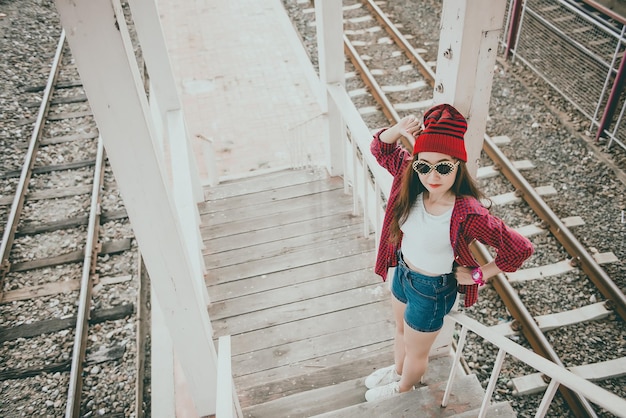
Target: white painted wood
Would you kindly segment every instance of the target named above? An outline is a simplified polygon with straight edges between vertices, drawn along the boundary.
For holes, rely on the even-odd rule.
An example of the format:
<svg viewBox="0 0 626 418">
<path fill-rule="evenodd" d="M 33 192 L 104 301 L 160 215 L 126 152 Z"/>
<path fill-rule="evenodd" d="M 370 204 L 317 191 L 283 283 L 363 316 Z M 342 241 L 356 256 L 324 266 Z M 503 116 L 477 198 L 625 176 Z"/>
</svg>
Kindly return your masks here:
<svg viewBox="0 0 626 418">
<path fill-rule="evenodd" d="M 606 309 L 604 301 L 586 306 L 580 308 L 552 314 L 545 315 L 534 317 L 538 325 L 542 331 L 547 331 L 554 328 L 564 326 L 601 319 L 613 313 Z M 518 334 L 518 332 L 513 330 L 510 322 L 506 322 L 490 327 L 491 330 L 501 335 L 508 336 Z"/>
<path fill-rule="evenodd" d="M 196 409 L 201 416 L 215 413 L 216 373 L 216 355 L 209 329 L 209 319 L 206 309 L 200 309 L 197 299 L 194 272 L 184 244 L 185 238 L 168 189 L 162 162 L 153 142 L 155 136 L 146 96 L 124 19 L 122 8 L 118 0 L 56 0 L 57 9 L 76 63 L 122 197 L 152 281 L 154 295 L 158 300 L 178 358 L 184 371 Z"/>
<path fill-rule="evenodd" d="M 218 341 L 218 387 L 217 400 L 216 417 L 223 418 L 242 417 L 243 415 L 234 387 L 234 383 L 232 378 L 231 355 L 231 344 L 230 335 L 220 337 Z"/>
<path fill-rule="evenodd" d="M 542 278 L 566 273 L 577 269 L 577 267 L 573 266 L 570 260 L 563 260 L 552 264 L 519 270 L 515 272 L 506 273 L 509 282 L 518 282 L 538 279 Z M 603 264 L 618 261 L 617 257 L 612 253 L 595 253 L 591 255 L 598 264 Z"/>
<path fill-rule="evenodd" d="M 170 111 L 182 110 L 182 106 L 166 47 L 165 41 L 155 0 L 129 0 L 133 20 L 147 69 L 149 79 L 152 87 L 151 92 L 155 97 L 162 116 L 159 120 L 165 121 L 165 114 Z M 192 152 L 188 157 L 189 161 L 188 165 L 189 177 L 186 182 L 191 182 L 191 190 L 196 203 L 203 201 L 203 194 L 196 160 Z M 209 162 L 209 184 L 217 184 L 217 168 L 212 147 L 207 146 L 205 151 Z M 184 123 L 180 126 L 183 130 L 177 140 L 178 144 L 184 139 L 187 143 L 186 148 L 192 149 L 192 142 Z M 159 126 L 158 120 L 154 122 Z"/>
<path fill-rule="evenodd" d="M 592 381 L 602 380 L 620 377 L 626 375 L 626 357 L 622 357 L 598 363 L 570 367 L 568 370 L 584 379 Z M 518 395 L 528 395 L 544 391 L 548 386 L 544 381 L 540 373 L 534 373 L 532 374 L 511 379 L 515 390 Z"/>
<path fill-rule="evenodd" d="M 157 298 L 154 297 L 155 289 L 151 286 L 151 357 L 151 416 L 157 418 L 168 418 L 176 416 L 175 411 L 174 356 L 169 330 L 167 328 L 161 307 Z"/>
<path fill-rule="evenodd" d="M 461 313 L 452 312 L 449 317 L 497 347 L 505 351 L 537 371 L 550 377 L 554 380 L 578 393 L 590 401 L 610 411 L 619 415 L 626 410 L 626 400 L 598 386 L 543 357 L 499 334 L 487 327 Z"/>
<path fill-rule="evenodd" d="M 193 191 L 193 179 L 194 175 L 189 160 L 194 158 L 187 139 L 184 117 L 181 109 L 169 110 L 166 114 L 166 123 L 170 145 L 172 181 L 173 182 L 172 193 L 184 237 L 185 251 L 189 256 L 193 274 L 200 309 L 206 309 L 210 301 L 209 295 L 204 279 L 206 268 L 202 254 L 203 244 L 200 232 L 200 216 Z M 212 334 L 212 329 L 209 329 L 209 334 Z"/>
<path fill-rule="evenodd" d="M 530 237 L 536 235 L 547 233 L 549 232 L 549 230 L 540 226 L 541 225 L 532 224 L 534 225 L 528 225 L 517 228 L 515 230 L 526 237 Z M 568 217 L 561 220 L 566 227 L 570 228 L 578 226 L 584 225 L 584 221 L 581 217 L 577 216 L 571 216 L 573 217 Z"/>
<path fill-rule="evenodd" d="M 343 86 L 337 85 L 327 85 L 330 99 L 335 103 L 340 112 L 342 118 L 348 127 L 351 134 L 352 139 L 361 152 L 363 163 L 367 165 L 372 173 L 376 182 L 375 189 L 377 185 L 384 195 L 386 200 L 388 200 L 392 182 L 392 176 L 378 164 L 374 156 L 371 154 L 369 145 L 372 139 L 373 135 L 364 122 L 359 112 L 350 98 Z M 382 225 L 383 212 L 380 208 L 380 200 L 377 195 L 375 190 L 370 189 L 367 194 L 368 202 L 363 202 L 365 195 L 359 196 L 362 204 L 366 209 L 365 214 L 366 222 L 370 222 L 371 225 Z M 347 160 L 354 164 L 360 164 L 359 160 L 356 156 L 352 155 Z M 358 192 L 362 190 L 360 187 L 353 188 Z M 347 169 L 346 174 L 351 173 L 352 169 Z"/>
<path fill-rule="evenodd" d="M 321 88 L 325 90 L 326 85 L 334 85 L 345 87 L 344 68 L 343 23 L 341 2 L 330 0 L 317 0 L 315 4 L 317 34 L 318 56 Z M 325 142 L 326 156 L 326 167 L 331 176 L 342 175 L 348 171 L 344 170 L 346 139 L 345 125 L 341 118 L 341 113 L 337 108 L 334 101 L 328 97 L 328 92 L 324 91 L 321 106 L 326 118 Z"/>
<path fill-rule="evenodd" d="M 498 205 L 502 205 L 521 202 L 523 200 L 517 196 L 515 192 L 511 192 L 489 197 L 493 204 Z M 556 189 L 552 186 L 540 186 L 535 188 L 535 191 L 541 196 L 545 196 L 557 194 Z"/>
<path fill-rule="evenodd" d="M 488 113 L 492 82 L 498 47 L 498 38 L 500 34 L 504 17 L 506 2 L 487 0 L 443 0 L 441 27 L 435 82 L 434 103 L 451 103 L 468 119 L 468 129 L 465 139 L 468 156 L 468 169 L 475 176 L 479 161 Z"/>
<path fill-rule="evenodd" d="M 604 302 L 601 302 L 575 309 L 553 314 L 539 316 L 535 317 L 535 320 L 542 331 L 548 331 L 553 329 L 578 323 L 601 319 L 613 313 L 606 308 Z"/>
<path fill-rule="evenodd" d="M 511 140 L 508 136 L 493 136 L 495 137 L 490 137 L 490 138 L 494 143 L 495 144 L 499 146 L 508 144 L 512 141 Z"/>
<path fill-rule="evenodd" d="M 496 169 L 496 167 L 492 165 L 492 166 L 479 167 L 477 171 L 476 178 L 479 179 L 483 179 L 488 178 L 495 177 L 501 174 L 500 170 Z M 517 170 L 521 171 L 530 169 L 535 168 L 534 164 L 529 160 L 519 160 L 517 161 L 512 161 L 513 165 Z"/>
</svg>

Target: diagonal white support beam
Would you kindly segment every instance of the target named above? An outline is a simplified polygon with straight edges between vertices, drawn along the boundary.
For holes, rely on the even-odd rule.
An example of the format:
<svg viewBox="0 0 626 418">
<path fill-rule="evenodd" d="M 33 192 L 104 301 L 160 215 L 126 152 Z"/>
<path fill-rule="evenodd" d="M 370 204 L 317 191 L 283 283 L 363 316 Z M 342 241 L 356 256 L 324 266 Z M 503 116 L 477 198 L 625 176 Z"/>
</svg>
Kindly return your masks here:
<svg viewBox="0 0 626 418">
<path fill-rule="evenodd" d="M 153 145 L 154 130 L 143 85 L 130 41 L 119 0 L 56 0 L 57 8 L 110 162 L 147 268 L 152 281 L 152 287 L 161 307 L 165 323 L 169 331 L 176 355 L 180 362 L 198 413 L 203 416 L 215 413 L 216 397 L 216 354 L 211 335 L 208 314 L 197 302 L 197 289 L 190 257 L 185 250 L 184 237 L 175 207 L 172 202 L 160 155 Z"/>
</svg>

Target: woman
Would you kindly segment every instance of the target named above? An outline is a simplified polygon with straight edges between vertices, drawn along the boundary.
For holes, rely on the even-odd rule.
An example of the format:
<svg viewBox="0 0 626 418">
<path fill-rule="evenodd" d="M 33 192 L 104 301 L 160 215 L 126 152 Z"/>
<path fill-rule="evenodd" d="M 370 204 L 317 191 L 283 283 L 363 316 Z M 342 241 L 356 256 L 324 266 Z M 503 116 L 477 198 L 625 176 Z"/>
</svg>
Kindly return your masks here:
<svg viewBox="0 0 626 418">
<path fill-rule="evenodd" d="M 375 134 L 370 149 L 380 165 L 388 170 L 394 178 L 383 224 L 375 271 L 386 281 L 388 267 L 396 266 L 391 288 L 393 313 L 396 324 L 394 343 L 394 364 L 376 371 L 366 378 L 365 383 L 368 389 L 365 396 L 368 401 L 383 399 L 414 389 L 426 371 L 430 349 L 443 324 L 443 318 L 453 307 L 458 292 L 465 293 L 465 306 L 469 307 L 477 300 L 478 288 L 498 273 L 516 271 L 534 251 L 530 241 L 504 224 L 501 220 L 490 214 L 480 201 L 482 196 L 466 167 L 467 156 L 464 141 L 467 123 L 464 117 L 450 104 L 440 104 L 425 112 L 423 124 L 412 116 L 406 117 L 390 128 L 384 128 Z M 494 260 L 481 267 L 471 254 L 469 245 L 474 239 L 498 250 Z M 416 138 L 412 155 L 396 143 L 401 136 Z"/>
</svg>

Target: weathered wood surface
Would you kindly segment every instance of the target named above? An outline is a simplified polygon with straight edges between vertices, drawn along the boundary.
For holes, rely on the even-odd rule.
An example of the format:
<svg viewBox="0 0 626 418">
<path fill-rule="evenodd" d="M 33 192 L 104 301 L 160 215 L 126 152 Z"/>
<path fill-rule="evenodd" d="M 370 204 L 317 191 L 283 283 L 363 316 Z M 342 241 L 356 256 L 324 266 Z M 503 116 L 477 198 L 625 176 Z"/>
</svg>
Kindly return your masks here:
<svg viewBox="0 0 626 418">
<path fill-rule="evenodd" d="M 221 184 L 205 191 L 206 202 L 200 205 L 207 271 L 206 282 L 211 301 L 209 312 L 216 339 L 223 335 L 232 335 L 232 368 L 238 395 L 243 408 L 303 391 L 365 376 L 374 369 L 391 363 L 393 327 L 388 288 L 373 272 L 375 258 L 374 237 L 363 237 L 363 217 L 352 215 L 352 198 L 344 193 L 342 178 L 329 178 L 322 172 L 304 170 L 289 170 Z"/>
</svg>

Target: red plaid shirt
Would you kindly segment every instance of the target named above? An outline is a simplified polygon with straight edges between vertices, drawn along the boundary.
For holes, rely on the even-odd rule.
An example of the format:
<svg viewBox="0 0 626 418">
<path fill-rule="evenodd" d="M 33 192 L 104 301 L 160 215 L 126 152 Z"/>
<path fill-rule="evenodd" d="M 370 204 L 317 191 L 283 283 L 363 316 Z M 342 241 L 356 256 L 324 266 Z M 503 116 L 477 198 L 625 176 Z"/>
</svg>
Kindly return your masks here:
<svg viewBox="0 0 626 418">
<path fill-rule="evenodd" d="M 475 268 L 479 264 L 472 255 L 468 246 L 474 239 L 497 250 L 495 262 L 499 269 L 505 272 L 511 272 L 517 270 L 534 251 L 532 244 L 529 240 L 510 228 L 500 219 L 492 215 L 477 199 L 467 196 L 457 196 L 451 218 L 450 233 L 450 241 L 454 252 L 455 262 L 459 265 L 471 268 Z M 405 168 L 412 160 L 412 155 L 399 145 L 383 143 L 378 137 L 386 128 L 376 133 L 371 144 L 371 152 L 383 168 L 387 169 L 394 178 L 392 185 L 382 228 L 379 246 L 375 268 L 375 272 L 385 281 L 389 267 L 398 266 L 397 251 L 400 247 L 400 242 L 396 244 L 391 243 L 389 239 L 389 228 L 392 217 L 392 209 L 399 194 L 402 175 Z M 458 285 L 458 292 L 464 294 L 464 307 L 470 307 L 478 300 L 478 285 Z"/>
</svg>

